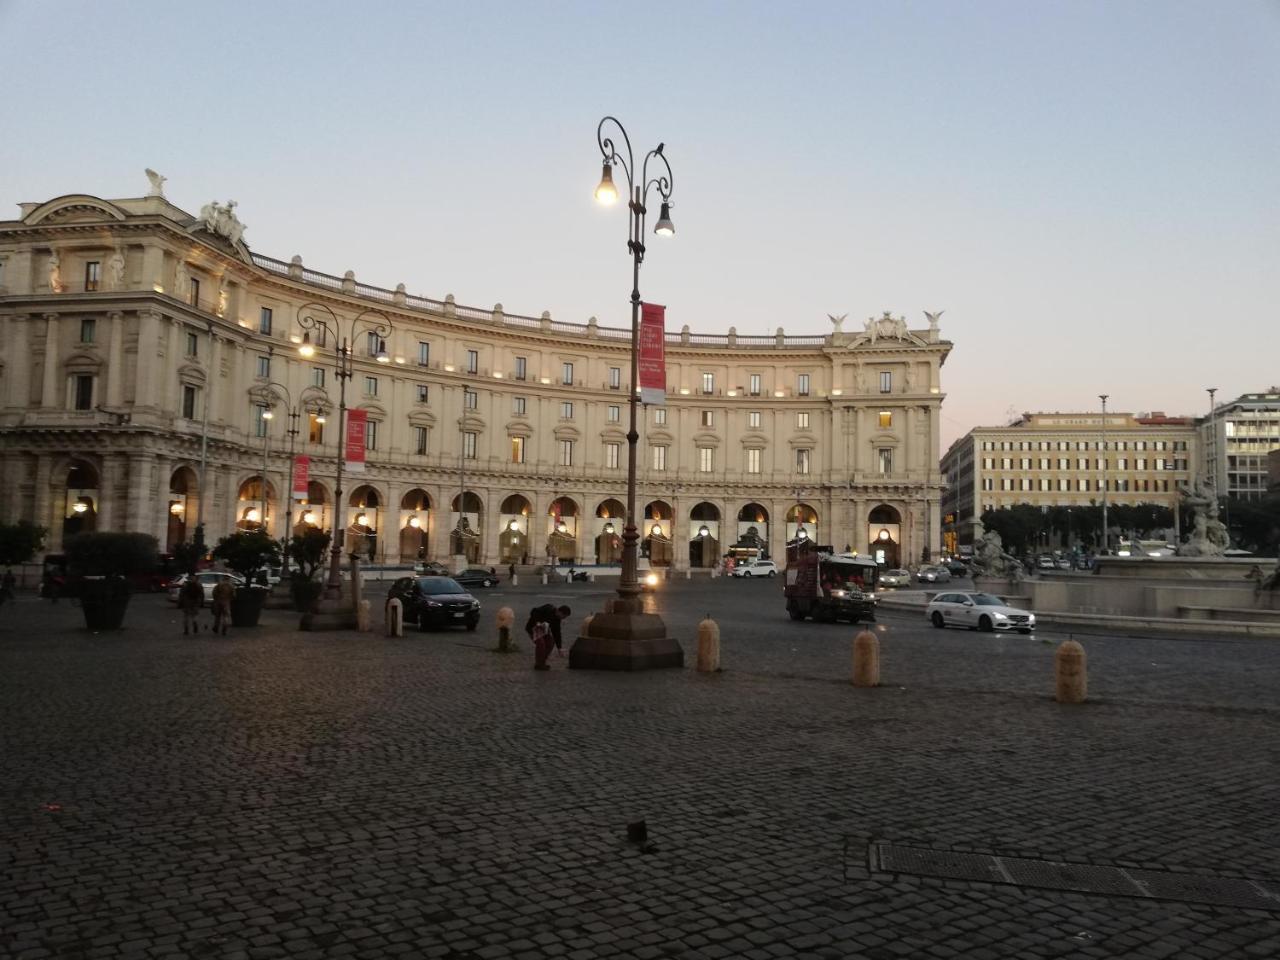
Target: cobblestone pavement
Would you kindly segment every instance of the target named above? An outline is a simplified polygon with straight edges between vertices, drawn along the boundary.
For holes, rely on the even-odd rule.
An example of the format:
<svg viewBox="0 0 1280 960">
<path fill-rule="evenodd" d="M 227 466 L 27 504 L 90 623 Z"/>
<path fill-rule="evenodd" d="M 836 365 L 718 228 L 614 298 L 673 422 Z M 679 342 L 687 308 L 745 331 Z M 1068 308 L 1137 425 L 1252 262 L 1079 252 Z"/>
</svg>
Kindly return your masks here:
<svg viewBox="0 0 1280 960">
<path fill-rule="evenodd" d="M 1036 858 L 1159 868 L 1275 882 L 1280 871 L 1280 643 L 1087 637 L 1092 703 L 1068 708 L 1052 702 L 1052 638 L 931 631 L 919 617 L 886 616 L 880 626 L 885 687 L 856 690 L 849 685 L 851 627 L 788 622 L 774 582 L 713 581 L 670 583 L 655 599 L 693 664 L 695 623 L 708 612 L 722 625 L 724 672 L 711 676 L 676 670 L 634 674 L 531 670 L 529 654 L 492 654 L 492 612 L 505 601 L 522 613 L 535 598 L 567 599 L 578 616 L 598 607 L 607 590 L 587 584 L 478 591 L 487 606 L 480 633 L 300 635 L 290 614 L 268 610 L 262 627 L 227 638 L 182 638 L 173 608 L 162 597 L 135 598 L 126 632 L 90 636 L 73 605 L 22 601 L 0 612 L 0 956 L 22 958 L 516 957 L 768 958 L 1278 957 L 1280 912 L 1078 893 L 873 872 L 866 852 L 873 841 Z M 626 823 L 646 819 L 651 850 L 626 842 Z"/>
</svg>

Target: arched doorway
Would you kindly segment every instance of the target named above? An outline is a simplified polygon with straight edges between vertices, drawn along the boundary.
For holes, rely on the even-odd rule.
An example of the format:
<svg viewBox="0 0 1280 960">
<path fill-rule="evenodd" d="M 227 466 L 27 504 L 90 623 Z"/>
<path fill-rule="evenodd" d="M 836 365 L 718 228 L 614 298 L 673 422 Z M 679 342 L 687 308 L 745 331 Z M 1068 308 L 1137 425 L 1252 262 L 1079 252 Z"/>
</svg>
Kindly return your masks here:
<svg viewBox="0 0 1280 960">
<path fill-rule="evenodd" d="M 240 530 L 261 530 L 269 532 L 273 513 L 272 502 L 275 498 L 274 486 L 268 481 L 264 487 L 261 476 L 253 476 L 244 481 L 240 486 L 237 497 L 236 527 Z"/>
<path fill-rule="evenodd" d="M 645 505 L 641 532 L 641 555 L 648 558 L 651 567 L 667 567 L 671 565 L 673 554 L 674 514 L 671 505 L 664 501 L 658 500 Z"/>
<path fill-rule="evenodd" d="M 194 471 L 190 467 L 184 466 L 173 471 L 168 485 L 166 551 L 173 552 L 176 547 L 187 539 L 188 523 L 194 524 L 195 520 L 194 510 L 198 512 L 198 480 Z"/>
<path fill-rule="evenodd" d="M 897 509 L 888 505 L 882 504 L 869 511 L 867 523 L 867 539 L 870 554 L 883 566 L 891 568 L 899 567 L 902 561 L 901 548 L 901 514 Z"/>
<path fill-rule="evenodd" d="M 399 556 L 402 563 L 426 560 L 432 516 L 432 503 L 429 495 L 423 489 L 415 488 L 405 493 L 400 503 L 399 534 Z"/>
<path fill-rule="evenodd" d="M 558 497 L 550 506 L 548 512 L 547 535 L 547 554 L 549 562 L 575 562 L 577 554 L 579 519 L 579 509 L 577 503 L 569 497 Z"/>
<path fill-rule="evenodd" d="M 379 492 L 373 486 L 365 484 L 356 487 L 349 496 L 347 524 L 344 548 L 347 553 L 366 557 L 369 563 L 374 562 L 378 551 L 378 531 L 380 524 L 379 512 L 382 505 Z"/>
<path fill-rule="evenodd" d="M 295 536 L 305 533 L 307 529 L 315 528 L 323 530 L 331 528 L 332 523 L 330 515 L 329 496 L 327 488 L 319 482 L 312 480 L 308 484 L 306 499 L 300 503 L 295 515 L 297 518 L 292 531 Z"/>
<path fill-rule="evenodd" d="M 466 491 L 465 494 L 454 495 L 451 504 L 450 552 L 452 556 L 462 556 L 468 564 L 476 564 L 480 562 L 482 528 L 481 524 L 483 505 L 481 498 L 472 491 Z"/>
<path fill-rule="evenodd" d="M 768 557 L 769 515 L 767 509 L 757 502 L 745 504 L 738 513 L 737 522 L 736 539 L 729 551 L 736 561 L 743 561 Z"/>
<path fill-rule="evenodd" d="M 97 530 L 97 519 L 100 501 L 100 481 L 97 469 L 86 461 L 76 460 L 70 464 L 66 478 L 62 530 L 62 540 L 64 544 L 68 538 L 82 532 L 91 532 Z"/>
<path fill-rule="evenodd" d="M 709 502 L 704 501 L 695 505 L 690 512 L 690 525 L 689 558 L 690 566 L 694 568 L 707 568 L 715 566 L 720 558 L 720 509 Z"/>
<path fill-rule="evenodd" d="M 788 542 L 798 538 L 807 538 L 816 543 L 821 543 L 818 524 L 819 518 L 815 510 L 808 504 L 800 503 L 793 505 L 786 513 L 786 534 Z"/>
<path fill-rule="evenodd" d="M 519 494 L 506 496 L 501 505 L 499 521 L 501 525 L 499 537 L 499 553 L 502 564 L 528 564 L 529 548 L 529 522 L 533 507 L 527 498 Z"/>
<path fill-rule="evenodd" d="M 623 547 L 622 535 L 626 524 L 625 506 L 615 498 L 603 500 L 597 507 L 595 513 L 595 555 L 597 564 L 615 564 L 621 562 Z"/>
</svg>

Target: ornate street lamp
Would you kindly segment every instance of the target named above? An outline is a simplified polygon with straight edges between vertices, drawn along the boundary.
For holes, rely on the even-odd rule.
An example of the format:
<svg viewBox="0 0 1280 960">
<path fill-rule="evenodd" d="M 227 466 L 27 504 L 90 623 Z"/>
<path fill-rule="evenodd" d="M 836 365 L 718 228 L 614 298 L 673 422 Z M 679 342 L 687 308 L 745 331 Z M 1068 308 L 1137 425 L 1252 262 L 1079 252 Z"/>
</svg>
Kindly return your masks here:
<svg viewBox="0 0 1280 960">
<path fill-rule="evenodd" d="M 353 376 L 354 342 L 356 328 L 363 323 L 377 338 L 378 349 L 373 353 L 375 361 L 384 364 L 391 362 L 384 343 L 395 327 L 387 314 L 368 308 L 351 318 L 347 335 L 338 340 L 337 335 L 342 329 L 342 322 L 332 309 L 322 303 L 312 302 L 298 307 L 298 324 L 305 331 L 298 350 L 300 356 L 311 359 L 317 352 L 312 337 L 312 330 L 324 333 L 322 344 L 332 337 L 335 343 L 334 367 L 340 386 L 339 416 L 337 434 L 337 465 L 330 566 L 325 588 L 326 599 L 338 599 L 341 592 L 340 564 L 346 523 L 342 516 L 342 477 L 345 466 L 345 417 L 347 408 L 345 402 L 346 381 Z M 323 311 L 329 318 L 311 315 L 308 311 Z"/>
<path fill-rule="evenodd" d="M 268 409 L 263 415 L 268 420 L 271 407 L 277 399 L 276 390 L 283 394 L 289 423 L 286 433 L 289 438 L 287 486 L 285 490 L 284 513 L 286 521 L 281 539 L 284 546 L 282 568 L 282 575 L 287 578 L 289 571 L 289 542 L 292 536 L 292 511 L 296 437 L 299 433 L 300 409 L 293 404 L 290 392 L 286 386 L 273 380 L 265 387 Z M 266 457 L 264 452 L 264 497 L 265 491 Z M 317 421 L 323 423 L 324 418 L 317 415 Z M 268 354 L 273 356 L 273 351 L 269 346 Z"/>
<path fill-rule="evenodd" d="M 614 166 L 620 166 L 626 177 L 629 215 L 627 248 L 632 258 L 631 327 L 627 493 L 621 572 L 617 598 L 606 601 L 606 610 L 592 618 L 587 633 L 577 638 L 570 652 L 570 667 L 631 670 L 662 667 L 683 667 L 683 651 L 676 640 L 668 636 L 664 622 L 657 614 L 645 612 L 637 571 L 639 534 L 636 521 L 638 340 L 640 307 L 639 272 L 645 253 L 646 202 L 651 189 L 655 190 L 662 204 L 653 232 L 664 237 L 675 233 L 669 210 L 674 178 L 661 143 L 646 154 L 637 170 L 628 135 L 618 119 L 607 115 L 598 124 L 597 139 L 602 158 L 602 173 L 594 198 L 606 206 L 616 202 L 619 194 L 613 180 Z M 605 136 L 605 127 L 611 125 L 620 134 L 624 151 L 620 152 L 611 136 Z M 656 177 L 648 177 L 648 164 L 654 161 Z"/>
</svg>

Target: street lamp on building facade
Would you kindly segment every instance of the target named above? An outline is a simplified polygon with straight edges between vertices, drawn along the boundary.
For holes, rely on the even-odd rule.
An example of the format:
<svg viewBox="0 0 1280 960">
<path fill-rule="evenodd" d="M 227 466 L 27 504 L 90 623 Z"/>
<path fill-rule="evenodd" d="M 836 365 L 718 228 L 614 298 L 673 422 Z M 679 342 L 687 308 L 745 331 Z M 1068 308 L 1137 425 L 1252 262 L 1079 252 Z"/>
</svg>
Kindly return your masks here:
<svg viewBox="0 0 1280 960">
<path fill-rule="evenodd" d="M 342 477 L 345 466 L 346 439 L 345 435 L 346 417 L 345 391 L 346 381 L 353 376 L 354 340 L 357 327 L 362 324 L 377 337 L 377 349 L 370 353 L 378 363 L 385 364 L 391 361 L 384 347 L 394 328 L 390 317 L 378 310 L 366 309 L 352 317 L 348 329 L 348 335 L 338 339 L 343 323 L 332 309 L 321 303 L 311 302 L 298 307 L 298 323 L 305 333 L 297 351 L 304 358 L 314 358 L 317 348 L 312 338 L 312 331 L 321 332 L 321 348 L 331 337 L 335 343 L 334 369 L 340 385 L 340 397 L 337 436 L 337 464 L 330 567 L 325 589 L 326 598 L 336 599 L 340 596 L 341 586 L 340 564 L 345 528 L 342 504 Z M 306 311 L 323 311 L 329 319 L 311 314 Z"/>
<path fill-rule="evenodd" d="M 664 237 L 675 233 L 670 213 L 674 177 L 661 143 L 646 154 L 637 170 L 629 138 L 619 120 L 608 115 L 598 123 L 597 140 L 602 159 L 602 173 L 594 198 L 603 205 L 615 204 L 619 194 L 612 177 L 615 165 L 626 175 L 629 218 L 627 247 L 632 259 L 630 379 L 626 518 L 618 599 L 609 601 L 604 612 L 593 617 L 587 634 L 579 637 L 571 651 L 570 666 L 612 669 L 683 666 L 683 653 L 677 641 L 667 636 L 665 625 L 659 615 L 644 612 L 638 574 L 638 540 L 636 509 L 638 427 L 637 422 L 638 352 L 640 304 L 639 274 L 645 253 L 646 202 L 651 189 L 656 191 L 662 205 L 653 232 Z M 605 136 L 606 127 L 616 128 L 624 149 L 620 151 L 611 136 Z M 655 163 L 655 178 L 648 177 L 649 162 Z"/>
<path fill-rule="evenodd" d="M 273 406 L 276 399 L 275 391 L 282 393 L 284 397 L 289 423 L 286 433 L 289 438 L 288 465 L 288 478 L 284 494 L 285 498 L 285 523 L 282 540 L 285 547 L 282 568 L 283 575 L 287 577 L 289 570 L 289 558 L 288 545 L 292 535 L 292 516 L 293 484 L 295 461 L 295 446 L 301 412 L 293 403 L 288 388 L 279 382 L 272 381 L 266 386 L 268 407 Z M 266 467 L 264 461 L 264 485 Z"/>
</svg>

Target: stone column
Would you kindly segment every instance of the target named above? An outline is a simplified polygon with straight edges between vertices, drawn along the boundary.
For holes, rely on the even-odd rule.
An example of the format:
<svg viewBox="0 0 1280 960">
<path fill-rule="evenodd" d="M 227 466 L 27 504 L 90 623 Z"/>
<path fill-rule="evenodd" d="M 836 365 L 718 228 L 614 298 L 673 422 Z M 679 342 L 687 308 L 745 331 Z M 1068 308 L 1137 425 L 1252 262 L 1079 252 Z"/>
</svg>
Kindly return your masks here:
<svg viewBox="0 0 1280 960">
<path fill-rule="evenodd" d="M 31 324 L 29 315 L 20 314 L 4 319 L 0 329 L 0 343 L 4 344 L 8 355 L 4 375 L 4 390 L 0 397 L 0 406 L 24 410 L 29 407 L 30 385 Z"/>
<path fill-rule="evenodd" d="M 124 455 L 117 453 L 107 453 L 103 458 L 100 480 L 100 501 L 98 507 L 98 528 L 104 531 L 118 531 L 122 529 L 120 522 L 123 513 L 120 509 L 120 498 L 123 491 L 127 489 L 127 460 Z"/>
<path fill-rule="evenodd" d="M 63 405 L 63 390 L 62 379 L 59 373 L 59 349 L 60 345 L 59 318 L 57 314 L 50 313 L 43 316 L 46 322 L 41 405 L 46 408 L 59 407 Z"/>
<path fill-rule="evenodd" d="M 108 313 L 109 330 L 108 341 L 108 353 L 106 377 L 107 381 L 105 396 L 106 404 L 109 409 L 118 409 L 123 402 L 124 369 L 122 355 L 123 331 L 123 314 L 117 310 Z"/>
<path fill-rule="evenodd" d="M 52 492 L 52 460 L 50 456 L 42 453 L 37 455 L 33 496 L 33 519 L 36 524 L 47 527 L 49 531 L 48 542 L 48 552 L 59 552 L 62 547 L 62 522 L 65 518 L 61 516 L 54 517 L 54 500 Z"/>
<path fill-rule="evenodd" d="M 158 360 L 158 347 L 160 331 L 160 315 L 156 311 L 148 310 L 140 313 L 138 320 L 139 326 L 136 359 L 138 372 L 156 369 Z M 135 379 L 135 390 L 134 401 L 135 405 L 154 409 L 158 407 L 162 394 L 156 390 L 156 381 L 160 378 L 140 376 Z"/>
<path fill-rule="evenodd" d="M 486 486 L 482 495 L 484 508 L 480 518 L 482 538 L 481 565 L 486 566 L 496 566 L 498 558 L 500 529 L 499 530 L 501 499 L 501 493 L 496 493 L 492 487 Z"/>
<path fill-rule="evenodd" d="M 153 533 L 153 525 L 150 518 L 154 460 L 152 456 L 146 453 L 130 453 L 129 458 L 128 483 L 126 503 L 125 530 L 131 532 Z"/>
<path fill-rule="evenodd" d="M 151 498 L 150 517 L 151 528 L 145 531 L 155 535 L 162 551 L 165 549 L 168 530 L 169 485 L 173 462 L 169 457 L 157 455 L 154 464 L 153 487 L 154 492 Z M 194 531 L 194 517 L 189 522 Z"/>
<path fill-rule="evenodd" d="M 209 404 L 208 411 L 208 419 L 211 424 L 224 418 L 225 401 L 221 384 L 221 369 L 223 353 L 226 348 L 222 339 L 215 335 L 208 338 L 206 365 L 207 379 L 202 398 L 204 402 Z M 336 415 L 334 419 L 336 425 Z"/>
</svg>

